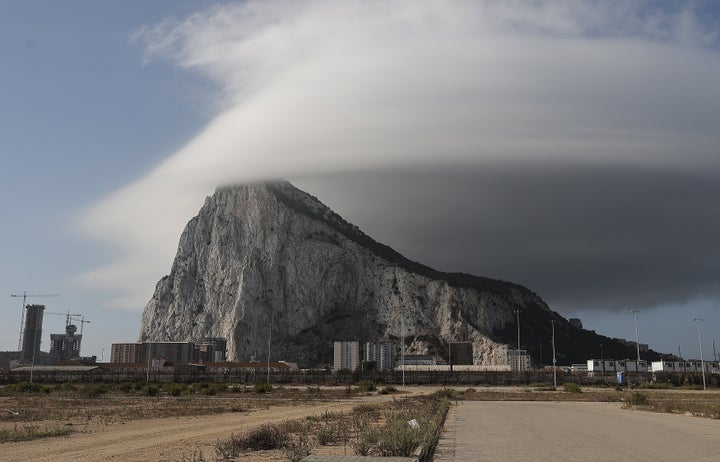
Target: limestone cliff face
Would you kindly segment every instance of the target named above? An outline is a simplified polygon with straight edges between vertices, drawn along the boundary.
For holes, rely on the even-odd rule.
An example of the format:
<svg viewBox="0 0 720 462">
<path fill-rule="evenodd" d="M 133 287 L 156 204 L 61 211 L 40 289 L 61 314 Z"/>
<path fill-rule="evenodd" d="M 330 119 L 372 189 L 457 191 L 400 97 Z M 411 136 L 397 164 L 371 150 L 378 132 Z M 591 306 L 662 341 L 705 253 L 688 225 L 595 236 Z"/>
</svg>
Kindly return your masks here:
<svg viewBox="0 0 720 462">
<path fill-rule="evenodd" d="M 519 285 L 461 274 L 442 273 L 409 260 L 367 236 L 311 196 L 284 182 L 221 188 L 208 198 L 197 216 L 190 221 L 183 232 L 170 274 L 160 280 L 143 314 L 140 338 L 145 341 L 190 341 L 206 336 L 220 336 L 228 338 L 228 357 L 235 360 L 267 358 L 268 338 L 271 334 L 271 358 L 292 361 L 306 367 L 332 363 L 332 341 L 349 339 L 363 341 L 405 337 L 410 351 L 417 353 L 444 353 L 448 341 L 470 341 L 474 344 L 476 364 L 493 362 L 493 356 L 515 339 L 515 309 L 521 309 L 524 317 L 533 317 L 543 321 L 543 337 L 550 326 L 550 319 L 560 319 L 539 297 Z M 536 337 L 541 334 L 529 326 L 523 329 L 524 336 Z"/>
</svg>

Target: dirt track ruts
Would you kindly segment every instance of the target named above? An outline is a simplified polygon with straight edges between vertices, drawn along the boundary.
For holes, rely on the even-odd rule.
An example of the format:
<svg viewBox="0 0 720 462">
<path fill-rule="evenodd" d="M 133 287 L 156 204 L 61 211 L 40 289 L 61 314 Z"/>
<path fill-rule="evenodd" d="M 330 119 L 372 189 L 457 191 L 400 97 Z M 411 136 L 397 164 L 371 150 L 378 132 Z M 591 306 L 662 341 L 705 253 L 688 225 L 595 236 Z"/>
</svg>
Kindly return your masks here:
<svg viewBox="0 0 720 462">
<path fill-rule="evenodd" d="M 206 458 L 215 454 L 214 445 L 217 439 L 269 422 L 278 422 L 288 419 L 296 419 L 329 411 L 348 411 L 361 402 L 379 402 L 391 400 L 398 395 L 376 396 L 326 402 L 305 402 L 250 412 L 239 412 L 193 417 L 176 417 L 133 421 L 121 424 L 112 424 L 96 427 L 88 432 L 75 433 L 65 437 L 48 438 L 24 442 L 0 444 L 0 461 L 41 461 L 46 462 L 59 461 L 179 461 L 185 455 L 191 455 L 194 450 L 202 449 Z M 427 390 L 417 389 L 409 394 L 423 394 Z"/>
</svg>

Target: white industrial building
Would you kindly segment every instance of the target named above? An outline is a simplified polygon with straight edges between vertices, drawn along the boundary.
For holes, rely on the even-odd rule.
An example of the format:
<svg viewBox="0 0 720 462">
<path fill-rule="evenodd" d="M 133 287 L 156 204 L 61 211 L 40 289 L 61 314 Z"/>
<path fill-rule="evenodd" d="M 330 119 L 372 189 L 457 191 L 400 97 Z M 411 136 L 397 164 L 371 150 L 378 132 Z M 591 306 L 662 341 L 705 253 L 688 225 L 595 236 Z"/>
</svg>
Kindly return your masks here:
<svg viewBox="0 0 720 462">
<path fill-rule="evenodd" d="M 703 362 L 699 360 L 679 361 L 668 361 L 663 360 L 651 362 L 651 366 L 652 372 L 664 372 L 668 373 L 672 372 L 679 373 L 701 373 Z M 704 361 L 705 371 L 707 373 L 718 373 L 720 369 L 718 361 Z"/>
<path fill-rule="evenodd" d="M 620 360 L 608 359 L 589 359 L 587 362 L 587 371 L 590 376 L 593 376 L 599 374 L 606 374 L 610 375 L 619 372 L 648 372 L 648 365 L 647 361 L 641 360 L 640 361 L 627 359 Z"/>
<path fill-rule="evenodd" d="M 512 371 L 529 371 L 531 368 L 531 358 L 527 351 L 527 350 L 507 349 L 507 364 Z"/>
<path fill-rule="evenodd" d="M 405 371 L 426 371 L 447 372 L 451 371 L 458 372 L 510 372 L 510 365 L 455 365 L 451 366 L 446 364 L 441 365 L 435 364 L 413 364 L 415 365 L 398 366 L 394 369 L 401 372 L 404 368 Z"/>
<path fill-rule="evenodd" d="M 700 360 L 678 361 L 670 361 L 662 360 L 649 363 L 643 360 L 639 361 L 626 359 L 622 360 L 604 359 L 591 359 L 587 361 L 587 371 L 590 376 L 602 374 L 612 375 L 617 372 L 626 372 L 630 373 L 639 372 L 648 372 L 657 373 L 662 372 L 669 373 L 673 372 L 678 373 L 702 373 L 702 363 Z M 720 367 L 718 361 L 704 361 L 706 373 L 720 373 Z"/>
</svg>

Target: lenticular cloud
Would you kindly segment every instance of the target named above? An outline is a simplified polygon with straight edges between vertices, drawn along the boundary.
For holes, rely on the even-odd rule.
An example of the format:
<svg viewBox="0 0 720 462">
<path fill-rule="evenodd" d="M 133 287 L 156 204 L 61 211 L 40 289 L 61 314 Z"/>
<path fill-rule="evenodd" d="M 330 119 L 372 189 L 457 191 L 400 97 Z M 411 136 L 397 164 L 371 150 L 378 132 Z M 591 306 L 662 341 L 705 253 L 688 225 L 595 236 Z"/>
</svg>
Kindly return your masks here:
<svg viewBox="0 0 720 462">
<path fill-rule="evenodd" d="M 82 227 L 92 235 L 113 244 L 124 257 L 82 276 L 87 281 L 116 288 L 132 297 L 122 302 L 138 308 L 150 297 L 153 283 L 167 270 L 184 223 L 198 210 L 204 196 L 221 184 L 338 171 L 443 165 L 544 158 L 592 159 L 610 163 L 640 163 L 650 161 L 674 168 L 688 165 L 688 155 L 706 162 L 718 140 L 711 122 L 720 118 L 715 78 L 720 72 L 713 25 L 702 24 L 691 9 L 659 10 L 637 2 L 519 2 L 354 1 L 342 2 L 251 1 L 215 7 L 184 18 L 145 27 L 133 36 L 144 45 L 146 66 L 161 59 L 209 79 L 219 90 L 207 104 L 218 115 L 185 146 L 143 177 L 103 200 L 85 214 Z"/>
</svg>

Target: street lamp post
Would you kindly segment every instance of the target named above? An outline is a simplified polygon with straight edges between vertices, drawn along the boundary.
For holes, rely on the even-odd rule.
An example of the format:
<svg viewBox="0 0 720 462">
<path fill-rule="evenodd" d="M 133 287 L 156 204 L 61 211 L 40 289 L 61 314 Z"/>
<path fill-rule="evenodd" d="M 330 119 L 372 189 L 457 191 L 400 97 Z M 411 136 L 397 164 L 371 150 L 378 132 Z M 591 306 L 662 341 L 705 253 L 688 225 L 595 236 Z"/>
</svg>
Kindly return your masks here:
<svg viewBox="0 0 720 462">
<path fill-rule="evenodd" d="M 522 362 L 520 359 L 520 324 L 519 319 L 520 309 L 516 309 L 515 311 L 516 315 L 517 335 L 517 357 L 516 355 L 518 362 L 518 370 L 521 371 L 523 370 Z"/>
<path fill-rule="evenodd" d="M 635 325 L 636 337 L 636 341 L 637 363 L 637 368 L 639 371 L 640 363 L 640 355 L 639 338 L 638 321 L 637 316 L 639 311 L 636 307 L 630 311 L 635 314 L 634 315 Z"/>
<path fill-rule="evenodd" d="M 404 316 L 404 312 L 401 321 L 401 351 L 402 373 L 402 382 L 403 388 L 405 385 L 405 344 L 404 346 L 405 341 L 405 337 Z"/>
<path fill-rule="evenodd" d="M 269 327 L 268 340 L 268 347 L 267 368 L 267 383 L 270 384 L 270 362 L 271 346 L 272 324 L 272 314 L 271 314 Z"/>
<path fill-rule="evenodd" d="M 699 340 L 700 354 L 701 364 L 703 383 L 703 389 L 706 390 L 707 388 L 706 383 L 706 379 L 704 363 L 702 346 L 701 325 L 702 327 L 703 318 L 695 318 L 695 320 L 698 324 L 698 332 Z"/>
<path fill-rule="evenodd" d="M 554 327 L 555 321 L 551 319 L 552 331 L 552 338 L 553 360 L 553 378 L 554 388 L 557 388 L 557 384 L 556 363 L 556 359 L 555 338 L 555 331 Z"/>
</svg>

